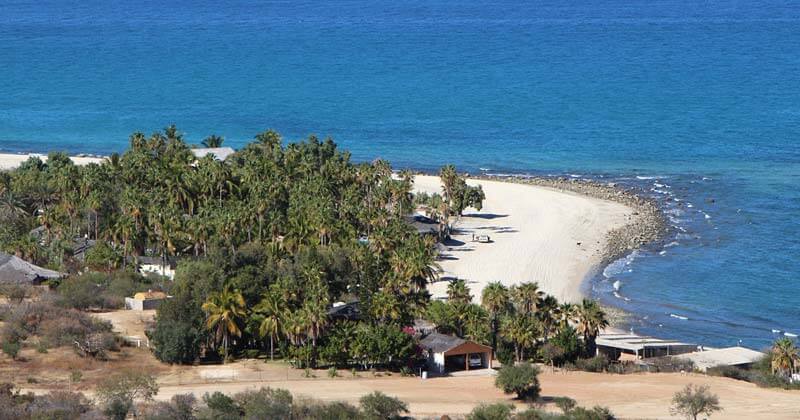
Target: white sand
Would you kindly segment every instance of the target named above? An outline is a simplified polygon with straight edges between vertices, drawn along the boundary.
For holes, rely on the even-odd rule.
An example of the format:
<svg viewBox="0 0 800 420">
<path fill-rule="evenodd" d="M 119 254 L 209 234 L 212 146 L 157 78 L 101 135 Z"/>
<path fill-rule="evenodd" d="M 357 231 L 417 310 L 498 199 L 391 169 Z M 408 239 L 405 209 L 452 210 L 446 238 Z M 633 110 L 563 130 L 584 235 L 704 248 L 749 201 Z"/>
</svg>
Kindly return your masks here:
<svg viewBox="0 0 800 420">
<path fill-rule="evenodd" d="M 596 269 L 601 262 L 606 233 L 627 223 L 635 210 L 625 205 L 547 188 L 498 181 L 468 180 L 469 185 L 482 185 L 486 198 L 482 211 L 467 209 L 457 225 L 451 241 L 447 242 L 448 251 L 441 254 L 442 259 L 439 263 L 444 271 L 439 282 L 430 285 L 429 289 L 434 297 L 446 296 L 447 280 L 454 277 L 464 279 L 470 288 L 475 300 L 479 301 L 483 287 L 489 282 L 499 281 L 508 286 L 522 282 L 538 282 L 541 289 L 561 300 L 573 302 L 582 299 L 581 286 L 585 278 Z M 438 176 L 416 176 L 414 190 L 430 193 L 441 193 L 441 185 Z M 490 235 L 492 243 L 471 242 L 473 233 Z"/>
<path fill-rule="evenodd" d="M 0 170 L 6 170 L 15 168 L 19 166 L 30 157 L 37 156 L 43 161 L 47 161 L 47 154 L 13 154 L 7 153 L 5 154 L 0 154 Z M 88 157 L 71 157 L 73 162 L 78 165 L 85 165 L 91 163 L 101 163 L 106 158 Z"/>
</svg>

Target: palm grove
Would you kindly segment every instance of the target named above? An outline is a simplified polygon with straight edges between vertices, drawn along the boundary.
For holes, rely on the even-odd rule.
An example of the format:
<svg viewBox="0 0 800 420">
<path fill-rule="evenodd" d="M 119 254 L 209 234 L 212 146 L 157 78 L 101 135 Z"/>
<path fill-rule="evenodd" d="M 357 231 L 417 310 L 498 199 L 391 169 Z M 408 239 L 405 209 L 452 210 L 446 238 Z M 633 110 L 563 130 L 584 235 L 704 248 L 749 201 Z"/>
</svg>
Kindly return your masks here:
<svg viewBox="0 0 800 420">
<path fill-rule="evenodd" d="M 52 286 L 67 291 L 89 282 L 93 292 L 108 286 L 97 273 L 130 272 L 139 257 L 180 258 L 174 281 L 157 283 L 172 296 L 158 310 L 155 326 L 149 333 L 156 357 L 169 363 L 190 363 L 201 357 L 279 356 L 301 366 L 403 367 L 419 356 L 412 324 L 421 317 L 433 322 L 438 330 L 494 345 L 516 361 L 537 358 L 553 362 L 578 355 L 585 346 L 590 349 L 598 330 L 607 324 L 604 313 L 591 300 L 579 305 L 562 304 L 539 291 L 535 283 L 524 283 L 509 289 L 496 282 L 486 289 L 478 306 L 463 281 L 452 281 L 447 302 L 432 302 L 425 286 L 437 278 L 435 237 L 420 236 L 403 218 L 423 203 L 444 236 L 451 217 L 460 217 L 466 207 L 480 208 L 484 195 L 480 187 L 470 187 L 451 165 L 442 168 L 443 194 L 413 196 L 413 177 L 408 171 L 395 175 L 387 162 L 355 163 L 329 139 L 321 141 L 315 137 L 285 145 L 279 135 L 271 130 L 255 136 L 255 140 L 222 162 L 210 155 L 197 159 L 174 125 L 150 136 L 133 133 L 128 150 L 99 164 L 75 166 L 65 154 L 51 154 L 46 163 L 34 157 L 13 171 L 0 173 L 0 247 L 27 260 L 74 274 Z M 327 315 L 333 301 L 358 301 L 358 319 L 334 321 Z M 82 261 L 72 257 L 71 246 L 77 236 L 97 241 Z M 140 278 L 134 288 L 145 289 L 154 285 Z M 212 135 L 205 144 L 220 146 L 222 139 Z M 28 233 L 38 228 L 40 236 Z"/>
</svg>

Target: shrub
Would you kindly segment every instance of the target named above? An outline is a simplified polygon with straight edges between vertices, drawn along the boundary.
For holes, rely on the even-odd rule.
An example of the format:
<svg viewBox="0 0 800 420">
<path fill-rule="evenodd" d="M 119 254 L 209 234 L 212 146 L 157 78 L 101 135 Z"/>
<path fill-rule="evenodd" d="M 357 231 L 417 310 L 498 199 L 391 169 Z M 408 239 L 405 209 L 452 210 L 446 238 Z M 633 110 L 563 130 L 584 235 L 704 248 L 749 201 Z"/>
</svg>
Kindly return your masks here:
<svg viewBox="0 0 800 420">
<path fill-rule="evenodd" d="M 246 391 L 235 395 L 234 400 L 236 404 L 244 414 L 244 418 L 253 420 L 264 419 L 287 419 L 291 418 L 293 398 L 289 391 L 281 389 L 262 388 L 257 391 Z"/>
<path fill-rule="evenodd" d="M 13 359 L 11 360 L 16 360 L 20 350 L 21 346 L 19 342 L 13 341 L 4 341 L 2 345 L 2 351 L 7 355 Z"/>
<path fill-rule="evenodd" d="M 122 255 L 111 247 L 104 241 L 98 241 L 95 245 L 86 252 L 85 261 L 86 266 L 93 270 L 102 271 L 110 271 L 118 267 L 122 261 Z"/>
<path fill-rule="evenodd" d="M 359 400 L 362 412 L 369 418 L 374 419 L 395 419 L 400 417 L 400 414 L 408 412 L 408 407 L 404 402 L 396 398 L 388 396 L 379 391 L 362 396 Z"/>
<path fill-rule="evenodd" d="M 715 412 L 721 410 L 718 397 L 710 393 L 708 386 L 695 386 L 688 384 L 684 389 L 676 393 L 673 397 L 670 409 L 671 414 L 676 415 L 681 415 L 688 419 L 696 419 L 699 414 L 704 414 L 709 417 Z"/>
<path fill-rule="evenodd" d="M 211 394 L 206 393 L 203 397 L 203 401 L 207 407 L 208 414 L 203 418 L 223 419 L 226 418 L 239 418 L 240 412 L 233 399 L 230 397 L 218 391 Z"/>
<path fill-rule="evenodd" d="M 107 282 L 107 276 L 99 273 L 88 273 L 80 276 L 67 278 L 60 285 L 57 290 L 61 297 L 61 301 L 64 306 L 82 310 L 85 310 L 93 307 L 102 308 L 104 301 L 102 294 L 104 286 Z"/>
<path fill-rule="evenodd" d="M 575 369 L 590 372 L 603 372 L 607 370 L 610 363 L 606 357 L 602 356 L 596 356 L 591 358 L 585 359 L 577 359 L 575 362 Z"/>
<path fill-rule="evenodd" d="M 29 404 L 27 409 L 31 419 L 65 419 L 82 418 L 82 415 L 91 411 L 93 407 L 90 401 L 82 394 L 63 391 L 53 391 L 48 394 L 37 397 Z"/>
<path fill-rule="evenodd" d="M 577 405 L 576 401 L 574 399 L 567 397 L 558 397 L 553 400 L 558 408 L 562 410 L 563 414 L 567 414 L 573 410 Z"/>
<path fill-rule="evenodd" d="M 296 404 L 293 408 L 293 414 L 292 418 L 301 419 L 336 420 L 350 420 L 364 418 L 358 408 L 343 402 L 322 403 L 304 402 L 300 404 Z"/>
<path fill-rule="evenodd" d="M 160 402 L 155 404 L 149 408 L 144 417 L 148 420 L 195 420 L 195 412 L 196 398 L 191 394 L 178 394 L 173 396 L 169 402 Z"/>
<path fill-rule="evenodd" d="M 508 394 L 516 394 L 518 399 L 532 401 L 539 397 L 540 387 L 538 377 L 539 372 L 538 368 L 528 363 L 523 363 L 518 365 L 506 365 L 501 368 L 495 380 L 495 385 Z"/>
<path fill-rule="evenodd" d="M 108 409 L 110 409 L 113 415 L 122 415 L 123 409 L 127 416 L 127 411 L 134 407 L 134 402 L 138 400 L 145 401 L 150 401 L 154 395 L 159 391 L 154 377 L 141 372 L 128 371 L 116 374 L 109 377 L 104 380 L 98 385 L 96 390 L 98 399 L 106 404 Z"/>
<path fill-rule="evenodd" d="M 511 418 L 511 414 L 515 407 L 513 405 L 504 403 L 496 403 L 491 405 L 481 404 L 473 409 L 470 414 L 465 418 L 468 420 L 507 420 Z"/>
<path fill-rule="evenodd" d="M 333 378 L 334 378 L 338 377 L 338 373 L 336 367 L 334 366 L 335 367 L 330 367 L 328 370 L 328 377 Z"/>
</svg>

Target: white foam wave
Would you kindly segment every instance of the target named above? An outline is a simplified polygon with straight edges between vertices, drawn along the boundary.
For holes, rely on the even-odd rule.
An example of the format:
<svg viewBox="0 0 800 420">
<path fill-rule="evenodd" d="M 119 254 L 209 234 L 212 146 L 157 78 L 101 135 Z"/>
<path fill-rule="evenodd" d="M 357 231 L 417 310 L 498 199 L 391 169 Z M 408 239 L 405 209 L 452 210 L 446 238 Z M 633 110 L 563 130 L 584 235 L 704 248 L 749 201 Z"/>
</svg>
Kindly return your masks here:
<svg viewBox="0 0 800 420">
<path fill-rule="evenodd" d="M 636 179 L 643 180 L 651 180 L 662 179 L 667 178 L 664 176 L 636 176 Z"/>
<path fill-rule="evenodd" d="M 638 255 L 638 250 L 634 250 L 633 252 L 624 257 L 612 262 L 603 270 L 603 276 L 606 278 L 611 278 L 617 275 L 621 274 L 626 271 L 626 266 L 629 266 Z M 627 270 L 629 272 L 632 270 Z"/>
<path fill-rule="evenodd" d="M 667 248 L 677 246 L 679 245 L 679 242 L 675 241 L 673 241 L 664 245 L 664 248 Z"/>
<path fill-rule="evenodd" d="M 663 250 L 659 252 L 659 255 L 663 256 L 667 254 L 668 253 L 664 250 Z"/>
<path fill-rule="evenodd" d="M 670 317 L 682 320 L 688 320 L 689 318 L 687 317 L 671 313 L 670 316 Z"/>
<path fill-rule="evenodd" d="M 781 330 L 777 329 L 772 329 L 771 332 L 774 333 L 781 333 Z"/>
<path fill-rule="evenodd" d="M 692 203 L 687 203 L 687 207 L 689 208 L 693 208 L 694 207 Z"/>
<path fill-rule="evenodd" d="M 612 285 L 615 291 L 619 291 L 621 286 L 621 282 L 620 280 L 616 280 Z"/>
<path fill-rule="evenodd" d="M 798 335 L 793 333 L 787 332 L 783 332 L 784 336 L 789 337 L 795 338 L 799 336 Z"/>
</svg>

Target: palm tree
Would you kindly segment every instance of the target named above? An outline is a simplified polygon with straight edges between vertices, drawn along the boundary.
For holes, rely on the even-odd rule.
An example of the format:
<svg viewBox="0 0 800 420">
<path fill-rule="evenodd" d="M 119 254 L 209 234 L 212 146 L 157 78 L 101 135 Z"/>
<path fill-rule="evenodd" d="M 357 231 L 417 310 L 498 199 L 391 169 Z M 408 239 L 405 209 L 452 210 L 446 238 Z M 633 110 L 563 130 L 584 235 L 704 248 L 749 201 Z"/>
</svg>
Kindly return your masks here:
<svg viewBox="0 0 800 420">
<path fill-rule="evenodd" d="M 534 317 L 523 315 L 508 315 L 503 319 L 500 329 L 500 334 L 507 340 L 513 344 L 515 351 L 515 360 L 519 362 L 523 361 L 525 357 L 525 349 L 533 347 L 538 337 L 538 325 Z"/>
<path fill-rule="evenodd" d="M 600 330 L 608 326 L 609 324 L 605 313 L 596 301 L 588 299 L 583 299 L 581 304 L 576 307 L 575 314 L 577 325 L 577 331 L 583 335 L 588 354 L 594 355 L 596 346 L 595 340 Z"/>
<path fill-rule="evenodd" d="M 202 310 L 207 314 L 206 323 L 206 328 L 215 332 L 215 339 L 222 338 L 225 361 L 228 357 L 229 336 L 233 335 L 240 338 L 242 332 L 239 325 L 241 321 L 246 315 L 244 298 L 238 290 L 232 290 L 227 285 L 222 291 L 210 294 L 205 302 L 202 306 Z"/>
<path fill-rule="evenodd" d="M 778 373 L 785 375 L 793 374 L 800 363 L 800 354 L 798 353 L 798 349 L 794 342 L 789 338 L 782 338 L 774 342 L 771 352 L 771 366 L 773 374 Z"/>
<path fill-rule="evenodd" d="M 470 290 L 463 279 L 454 279 L 448 284 L 447 290 L 448 302 L 455 304 L 461 304 L 465 305 L 471 303 L 472 299 L 472 295 L 470 294 Z"/>
<path fill-rule="evenodd" d="M 263 338 L 269 337 L 270 347 L 270 359 L 274 361 L 274 341 L 278 336 L 281 330 L 281 315 L 284 311 L 283 302 L 276 293 L 268 292 L 263 295 L 260 302 L 254 307 L 253 311 L 257 314 L 262 317 L 259 326 L 259 335 Z"/>
<path fill-rule="evenodd" d="M 498 325 L 498 316 L 506 312 L 510 306 L 510 298 L 508 288 L 499 282 L 491 282 L 482 290 L 481 303 L 484 308 L 488 311 L 491 317 L 492 329 L 492 347 L 497 349 L 496 340 Z"/>
<path fill-rule="evenodd" d="M 526 282 L 512 287 L 510 292 L 512 299 L 520 313 L 526 314 L 535 313 L 541 301 L 544 296 L 544 292 L 539 289 L 538 283 L 534 282 Z"/>
<path fill-rule="evenodd" d="M 219 136 L 212 134 L 204 139 L 201 143 L 204 147 L 209 148 L 217 148 L 221 147 L 224 141 L 224 137 Z"/>
</svg>

